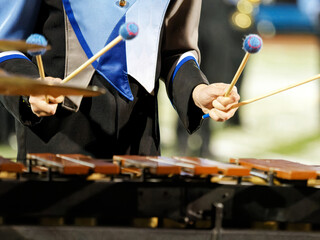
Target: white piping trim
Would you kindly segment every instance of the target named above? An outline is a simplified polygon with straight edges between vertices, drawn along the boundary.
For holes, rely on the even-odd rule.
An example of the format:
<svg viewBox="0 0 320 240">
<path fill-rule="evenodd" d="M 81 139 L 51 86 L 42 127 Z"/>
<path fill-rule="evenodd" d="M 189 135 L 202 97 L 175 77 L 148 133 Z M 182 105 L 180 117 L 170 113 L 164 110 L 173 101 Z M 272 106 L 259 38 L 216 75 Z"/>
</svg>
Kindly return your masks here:
<svg viewBox="0 0 320 240">
<path fill-rule="evenodd" d="M 189 56 L 194 58 L 197 62 L 198 63 L 196 56 L 194 55 L 192 51 L 188 51 L 190 52 L 187 52 L 181 55 L 176 65 L 177 66 L 184 58 L 189 57 Z"/>
<path fill-rule="evenodd" d="M 24 54 L 18 51 L 4 51 L 6 52 L 1 52 L 0 54 L 0 58 L 11 55 L 21 55 L 25 57 L 26 57 Z"/>
</svg>

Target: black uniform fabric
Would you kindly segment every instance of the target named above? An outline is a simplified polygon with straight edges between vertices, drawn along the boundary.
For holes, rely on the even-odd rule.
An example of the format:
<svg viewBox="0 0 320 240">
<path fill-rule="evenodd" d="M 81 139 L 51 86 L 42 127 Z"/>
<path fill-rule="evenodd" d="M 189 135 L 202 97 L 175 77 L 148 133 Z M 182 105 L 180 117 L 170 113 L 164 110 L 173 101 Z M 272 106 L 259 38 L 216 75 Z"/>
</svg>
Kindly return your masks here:
<svg viewBox="0 0 320 240">
<path fill-rule="evenodd" d="M 115 154 L 160 155 L 160 141 L 158 119 L 158 108 L 157 95 L 159 82 L 155 84 L 154 95 L 149 94 L 136 80 L 129 76 L 130 85 L 134 98 L 132 102 L 125 99 L 102 77 L 96 72 L 91 79 L 90 85 L 95 85 L 106 89 L 107 93 L 97 97 L 83 99 L 78 112 L 71 112 L 59 106 L 54 116 L 38 118 L 32 113 L 30 108 L 22 98 L 17 96 L 0 96 L 1 101 L 8 110 L 13 114 L 17 121 L 18 155 L 17 160 L 25 160 L 26 153 L 41 153 L 46 152 L 59 154 L 70 153 L 86 154 L 96 158 L 110 158 Z M 65 45 L 63 7 L 61 1 L 53 0 L 43 0 L 41 5 L 39 20 L 35 32 L 43 34 L 52 48 L 43 57 L 44 68 L 47 76 L 58 77 L 63 79 L 65 66 Z M 189 61 L 179 70 L 173 82 L 168 76 L 164 76 L 167 87 L 170 91 L 171 100 L 185 126 L 190 133 L 194 132 L 199 126 L 202 114 L 201 110 L 195 106 L 191 100 L 191 93 L 195 86 L 201 83 L 206 83 L 206 79 L 193 61 Z M 0 67 L 11 73 L 21 73 L 34 77 L 38 77 L 38 71 L 34 63 L 21 59 L 12 59 L 0 63 Z M 173 68 L 164 71 L 158 66 L 157 80 L 160 76 L 160 72 L 173 72 Z M 160 58 L 159 64 L 165 60 Z"/>
</svg>

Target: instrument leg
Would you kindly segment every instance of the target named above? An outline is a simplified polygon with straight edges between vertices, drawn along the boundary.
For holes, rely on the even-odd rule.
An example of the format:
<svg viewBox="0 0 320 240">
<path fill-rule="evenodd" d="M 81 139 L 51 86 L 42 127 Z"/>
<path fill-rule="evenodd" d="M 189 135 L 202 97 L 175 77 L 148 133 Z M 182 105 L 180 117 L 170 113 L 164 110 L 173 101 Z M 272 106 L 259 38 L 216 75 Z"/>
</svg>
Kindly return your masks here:
<svg viewBox="0 0 320 240">
<path fill-rule="evenodd" d="M 215 225 L 214 229 L 213 227 L 212 240 L 222 240 L 222 229 L 223 211 L 224 205 L 221 203 L 215 203 L 213 204 L 216 210 Z"/>
</svg>

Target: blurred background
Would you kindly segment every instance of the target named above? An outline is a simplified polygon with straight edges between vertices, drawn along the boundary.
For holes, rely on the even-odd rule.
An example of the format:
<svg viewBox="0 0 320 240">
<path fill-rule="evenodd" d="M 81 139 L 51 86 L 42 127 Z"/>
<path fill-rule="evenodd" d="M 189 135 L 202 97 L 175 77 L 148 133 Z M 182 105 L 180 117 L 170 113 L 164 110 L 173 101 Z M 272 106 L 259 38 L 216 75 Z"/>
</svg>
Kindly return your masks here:
<svg viewBox="0 0 320 240">
<path fill-rule="evenodd" d="M 211 82 L 231 82 L 245 54 L 242 48 L 242 44 L 245 36 L 251 33 L 259 34 L 263 40 L 263 46 L 259 53 L 251 54 L 245 69 L 236 85 L 241 96 L 241 101 L 256 97 L 304 80 L 320 73 L 319 49 L 320 7 L 320 0 L 203 0 L 202 13 L 199 32 L 199 46 L 202 53 L 201 68 Z M 320 79 L 239 108 L 236 116 L 224 123 L 217 123 L 208 119 L 204 120 L 202 128 L 190 137 L 182 128 L 178 118 L 163 92 L 159 95 L 161 104 L 160 113 L 160 125 L 162 140 L 162 154 L 167 156 L 180 155 L 205 157 L 222 161 L 228 161 L 230 157 L 237 157 L 284 159 L 314 165 L 320 165 L 319 99 Z"/>
<path fill-rule="evenodd" d="M 250 99 L 319 74 L 320 64 L 319 58 L 320 18 L 320 0 L 203 0 L 202 13 L 199 32 L 199 46 L 202 53 L 201 68 L 211 83 L 216 82 L 230 83 L 240 64 L 245 54 L 242 48 L 242 44 L 245 36 L 251 33 L 259 34 L 263 40 L 263 46 L 260 52 L 251 55 L 245 68 L 236 85 L 241 96 L 241 100 Z M 205 157 L 222 161 L 228 161 L 230 157 L 271 158 L 279 158 L 314 165 L 320 165 L 320 122 L 319 81 L 312 82 L 253 103 L 240 107 L 235 116 L 225 123 L 217 123 L 209 119 L 204 120 L 202 128 L 190 137 L 181 126 L 180 122 L 166 95 L 163 83 L 161 87 L 159 96 L 160 108 L 160 123 L 162 155 L 167 156 L 179 155 Z M 16 143 L 13 118 L 0 106 L 0 150 L 3 157 L 16 158 Z"/>
</svg>

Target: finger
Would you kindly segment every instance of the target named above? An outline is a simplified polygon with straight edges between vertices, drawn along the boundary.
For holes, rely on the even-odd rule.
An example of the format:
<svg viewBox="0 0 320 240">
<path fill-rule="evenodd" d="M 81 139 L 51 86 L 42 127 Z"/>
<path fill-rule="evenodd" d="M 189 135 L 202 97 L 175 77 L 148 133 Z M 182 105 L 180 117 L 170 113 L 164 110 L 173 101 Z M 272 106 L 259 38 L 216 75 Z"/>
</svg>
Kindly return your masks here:
<svg viewBox="0 0 320 240">
<path fill-rule="evenodd" d="M 218 121 L 222 122 L 226 121 L 231 118 L 235 114 L 236 110 L 237 109 L 232 109 L 226 112 L 225 111 L 221 111 L 217 109 L 214 109 L 211 111 L 215 113 L 213 114 L 217 120 Z"/>
<path fill-rule="evenodd" d="M 225 106 L 227 111 L 229 111 L 231 109 L 238 109 L 238 107 L 234 108 L 232 107 L 237 104 L 238 104 L 239 101 L 234 101 L 236 102 L 233 102 L 229 104 L 226 106 Z"/>
<path fill-rule="evenodd" d="M 33 113 L 39 117 L 40 116 L 51 116 L 55 114 L 56 113 L 57 105 L 52 105 L 53 104 L 49 105 L 49 106 L 45 108 L 41 108 L 33 107 L 31 104 L 31 108 L 33 112 Z"/>
<path fill-rule="evenodd" d="M 213 108 L 212 110 L 211 110 L 208 112 L 211 119 L 212 119 L 217 122 L 221 122 L 223 120 L 219 117 L 221 116 L 218 116 L 214 110 Z"/>
<path fill-rule="evenodd" d="M 228 118 L 228 114 L 226 112 L 218 110 L 219 109 L 215 109 L 213 110 L 218 117 L 219 117 L 219 121 L 222 121 L 223 122 L 227 120 Z"/>
<path fill-rule="evenodd" d="M 234 99 L 235 101 L 239 101 L 240 100 L 240 96 L 236 90 L 233 90 L 230 95 L 229 97 Z"/>
<path fill-rule="evenodd" d="M 57 104 L 48 104 L 44 96 L 30 96 L 29 101 L 31 108 L 31 109 L 35 115 L 40 116 L 50 116 L 55 114 L 57 108 Z"/>
<path fill-rule="evenodd" d="M 48 107 L 44 109 L 36 108 L 38 109 L 33 109 L 32 110 L 34 113 L 35 114 L 39 117 L 50 116 L 54 115 L 56 113 L 57 105 L 57 104 L 52 105 L 51 103 Z M 30 107 L 32 108 L 32 106 Z"/>
<path fill-rule="evenodd" d="M 218 110 L 225 112 L 230 112 L 230 110 L 233 114 L 231 115 L 233 116 L 235 112 L 238 108 L 239 107 L 233 108 L 231 107 L 237 104 L 237 103 L 230 104 L 226 106 L 224 106 L 218 101 L 214 101 L 213 103 L 213 107 Z"/>
<path fill-rule="evenodd" d="M 239 102 L 240 98 L 239 94 L 235 93 L 234 93 L 228 97 L 225 97 L 221 96 L 217 98 L 217 102 L 218 100 L 222 105 L 226 107 L 226 109 L 230 109 L 231 106 Z"/>
<path fill-rule="evenodd" d="M 223 122 L 227 120 L 228 119 L 225 112 L 219 110 L 214 108 L 215 109 L 212 109 L 209 113 L 210 117 L 214 120 L 218 122 Z"/>
<path fill-rule="evenodd" d="M 54 114 L 49 113 L 44 111 L 37 111 L 39 112 L 34 112 L 35 115 L 39 117 L 46 117 L 54 115 Z"/>
<path fill-rule="evenodd" d="M 234 99 L 227 97 L 218 97 L 217 99 L 212 102 L 213 107 L 223 111 L 226 111 L 230 109 L 232 105 L 236 104 L 237 102 L 238 104 L 238 101 L 234 101 Z"/>
<path fill-rule="evenodd" d="M 224 106 L 219 100 L 218 102 L 218 98 L 216 101 L 215 99 L 212 103 L 213 108 L 223 111 L 226 111 L 227 110 L 226 106 Z"/>
<path fill-rule="evenodd" d="M 228 111 L 232 106 L 236 104 L 235 102 L 231 101 L 230 100 L 230 104 L 225 106 L 221 104 L 221 102 L 217 100 L 212 101 L 212 105 L 210 109 L 208 108 L 203 107 L 202 109 L 203 113 L 208 114 L 210 110 L 214 108 L 218 109 L 222 111 Z M 220 98 L 225 98 L 223 97 L 222 97 Z M 229 100 L 228 101 L 229 103 Z"/>
<path fill-rule="evenodd" d="M 49 95 L 47 97 L 49 103 L 52 104 L 58 104 L 64 101 L 64 96 L 62 96 L 54 97 Z"/>
<path fill-rule="evenodd" d="M 232 98 L 228 97 L 223 97 L 221 96 L 217 98 L 217 101 L 222 105 L 225 107 L 228 107 L 226 106 L 233 103 L 236 101 Z"/>
</svg>

